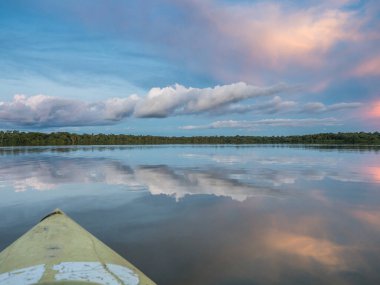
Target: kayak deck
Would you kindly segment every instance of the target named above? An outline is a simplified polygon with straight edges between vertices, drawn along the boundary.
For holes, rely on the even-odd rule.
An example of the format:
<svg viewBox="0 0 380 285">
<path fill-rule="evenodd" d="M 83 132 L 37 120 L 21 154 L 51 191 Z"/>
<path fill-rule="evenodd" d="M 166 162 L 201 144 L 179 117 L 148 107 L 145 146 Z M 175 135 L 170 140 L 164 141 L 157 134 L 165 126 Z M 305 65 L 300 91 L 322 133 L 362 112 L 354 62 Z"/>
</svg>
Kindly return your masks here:
<svg viewBox="0 0 380 285">
<path fill-rule="evenodd" d="M 134 266 L 71 219 L 58 209 L 45 217 L 34 227 L 0 253 L 0 285 L 16 284 L 20 285 L 39 284 L 100 284 L 109 285 L 113 284 L 130 285 L 149 285 L 156 284 Z"/>
</svg>

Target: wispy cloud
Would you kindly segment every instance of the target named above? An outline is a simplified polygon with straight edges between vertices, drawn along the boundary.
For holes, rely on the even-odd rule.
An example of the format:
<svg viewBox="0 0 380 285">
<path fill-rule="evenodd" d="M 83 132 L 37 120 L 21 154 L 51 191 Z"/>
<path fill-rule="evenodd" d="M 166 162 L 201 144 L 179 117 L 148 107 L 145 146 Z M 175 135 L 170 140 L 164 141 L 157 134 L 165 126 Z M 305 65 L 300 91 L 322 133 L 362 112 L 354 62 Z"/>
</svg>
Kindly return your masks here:
<svg viewBox="0 0 380 285">
<path fill-rule="evenodd" d="M 338 103 L 330 105 L 326 105 L 320 102 L 311 102 L 313 103 L 308 103 L 303 106 L 300 111 L 302 113 L 311 113 L 309 112 L 316 113 L 323 113 L 342 110 L 360 108 L 363 104 L 359 102 L 355 102 L 345 103 L 347 102 Z"/>
<path fill-rule="evenodd" d="M 281 127 L 299 127 L 322 126 L 331 126 L 343 124 L 340 121 L 334 118 L 324 118 L 320 119 L 314 118 L 308 118 L 304 119 L 265 119 L 253 121 L 236 121 L 234 120 L 218 121 L 205 125 L 188 125 L 179 128 L 186 130 L 203 129 L 223 129 L 227 128 L 242 129 L 256 129 L 262 126 Z"/>
<path fill-rule="evenodd" d="M 284 101 L 280 96 L 276 96 L 268 102 L 263 103 L 244 105 L 240 104 L 236 104 L 230 105 L 224 108 L 220 108 L 220 109 L 213 112 L 214 115 L 218 115 L 228 113 L 240 113 L 254 112 L 264 114 L 273 114 L 283 112 L 294 111 L 294 109 L 298 107 L 298 103 L 294 101 Z"/>
<path fill-rule="evenodd" d="M 264 103 L 250 104 L 232 104 L 223 108 L 218 109 L 212 112 L 213 115 L 219 115 L 229 113 L 243 113 L 252 112 L 256 114 L 267 114 L 290 113 L 304 114 L 317 113 L 325 113 L 343 110 L 360 108 L 363 104 L 359 102 L 348 102 L 350 103 L 343 102 L 329 105 L 319 102 L 312 102 L 304 104 L 299 103 L 294 101 L 284 100 L 279 96 L 276 96 L 272 99 Z"/>
</svg>

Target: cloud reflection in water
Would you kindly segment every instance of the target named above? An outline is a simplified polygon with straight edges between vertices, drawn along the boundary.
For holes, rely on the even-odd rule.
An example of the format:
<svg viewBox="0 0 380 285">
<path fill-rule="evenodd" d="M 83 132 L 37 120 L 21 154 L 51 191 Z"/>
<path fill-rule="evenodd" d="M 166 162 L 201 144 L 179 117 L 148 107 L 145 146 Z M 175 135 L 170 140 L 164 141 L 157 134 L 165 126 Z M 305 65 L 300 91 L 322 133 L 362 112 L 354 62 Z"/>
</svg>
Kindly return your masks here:
<svg viewBox="0 0 380 285">
<path fill-rule="evenodd" d="M 252 196 L 263 195 L 282 197 L 297 188 L 297 184 L 305 181 L 314 182 L 330 179 L 342 182 L 367 182 L 380 183 L 379 167 L 362 165 L 368 161 L 361 162 L 357 161 L 356 165 L 348 164 L 344 157 L 313 156 L 301 155 L 295 156 L 282 153 L 276 156 L 261 152 L 252 152 L 236 155 L 182 152 L 180 151 L 174 154 L 177 161 L 187 161 L 188 164 L 180 165 L 172 160 L 168 160 L 161 164 L 149 163 L 149 159 L 135 159 L 130 160 L 104 156 L 87 157 L 60 155 L 45 155 L 41 157 L 26 156 L 10 157 L 6 156 L 1 158 L 3 162 L 0 166 L 0 175 L 3 187 L 7 185 L 13 187 L 14 191 L 21 192 L 31 189 L 42 191 L 51 190 L 63 185 L 72 184 L 100 184 L 125 186 L 127 190 L 147 190 L 154 195 L 165 194 L 180 199 L 187 195 L 198 194 L 207 194 L 230 197 L 235 200 L 243 201 Z"/>
</svg>

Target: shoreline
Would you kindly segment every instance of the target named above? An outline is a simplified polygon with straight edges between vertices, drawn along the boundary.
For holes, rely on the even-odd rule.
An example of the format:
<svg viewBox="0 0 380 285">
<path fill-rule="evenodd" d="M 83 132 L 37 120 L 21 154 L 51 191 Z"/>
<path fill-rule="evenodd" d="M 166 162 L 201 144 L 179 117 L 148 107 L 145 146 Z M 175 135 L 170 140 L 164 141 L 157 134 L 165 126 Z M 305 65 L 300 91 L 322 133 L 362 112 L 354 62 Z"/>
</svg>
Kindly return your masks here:
<svg viewBox="0 0 380 285">
<path fill-rule="evenodd" d="M 39 132 L 0 131 L 0 147 L 23 146 L 62 146 L 111 145 L 109 146 L 124 145 L 300 145 L 339 146 L 368 146 L 373 147 L 380 146 L 380 132 L 321 133 L 308 135 L 276 136 L 243 136 L 239 135 L 233 136 L 192 136 L 188 137 L 168 136 L 137 135 L 121 134 L 80 134 L 64 132 L 43 133 Z"/>
</svg>

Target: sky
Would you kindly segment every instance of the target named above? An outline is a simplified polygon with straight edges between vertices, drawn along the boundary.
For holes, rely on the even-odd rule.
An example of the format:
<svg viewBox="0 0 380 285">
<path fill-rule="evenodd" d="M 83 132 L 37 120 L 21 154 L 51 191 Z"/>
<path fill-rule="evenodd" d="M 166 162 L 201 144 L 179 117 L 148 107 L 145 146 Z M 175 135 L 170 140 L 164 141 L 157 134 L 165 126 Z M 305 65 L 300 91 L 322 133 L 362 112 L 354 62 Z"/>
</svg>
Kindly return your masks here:
<svg viewBox="0 0 380 285">
<path fill-rule="evenodd" d="M 380 1 L 336 0 L 265 1 L 255 0 L 81 0 L 52 1 L 48 0 L 7 0 L 0 3 L 0 130 L 11 130 L 51 132 L 64 131 L 80 133 L 114 133 L 175 136 L 210 135 L 291 135 L 327 132 L 380 131 Z"/>
</svg>

